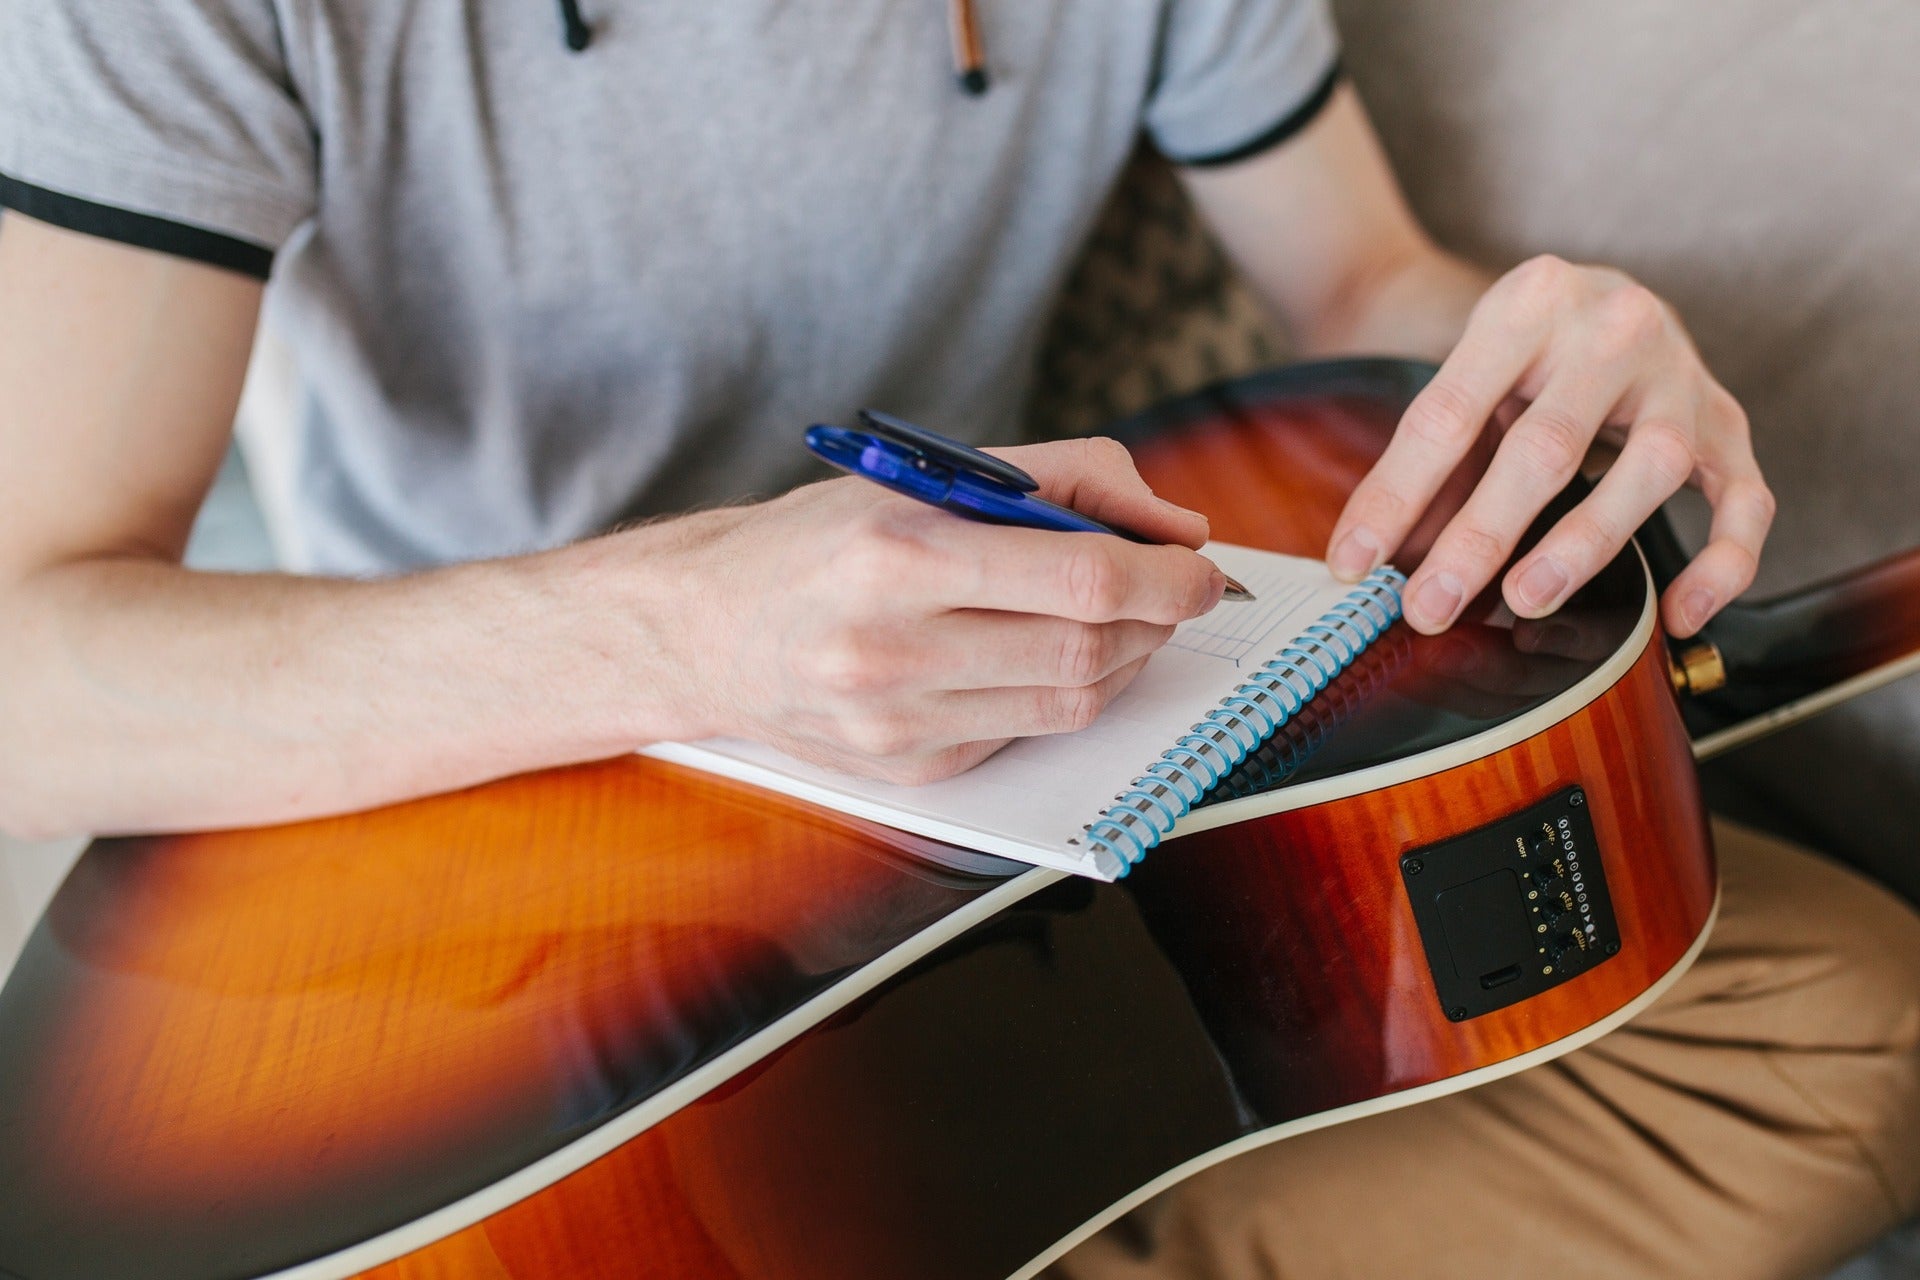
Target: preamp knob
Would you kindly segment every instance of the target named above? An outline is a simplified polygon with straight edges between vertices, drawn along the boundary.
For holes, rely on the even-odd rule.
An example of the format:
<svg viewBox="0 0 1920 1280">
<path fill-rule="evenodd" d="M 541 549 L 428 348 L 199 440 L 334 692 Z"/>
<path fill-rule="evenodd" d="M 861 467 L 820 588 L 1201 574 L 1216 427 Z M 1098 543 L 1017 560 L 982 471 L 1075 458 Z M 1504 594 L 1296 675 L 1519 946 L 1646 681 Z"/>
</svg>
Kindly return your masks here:
<svg viewBox="0 0 1920 1280">
<path fill-rule="evenodd" d="M 1563 960 L 1576 957 L 1587 950 L 1590 944 L 1585 932 L 1576 928 L 1552 934 L 1548 944 L 1548 955 L 1550 962 L 1556 966 L 1560 966 Z"/>
</svg>

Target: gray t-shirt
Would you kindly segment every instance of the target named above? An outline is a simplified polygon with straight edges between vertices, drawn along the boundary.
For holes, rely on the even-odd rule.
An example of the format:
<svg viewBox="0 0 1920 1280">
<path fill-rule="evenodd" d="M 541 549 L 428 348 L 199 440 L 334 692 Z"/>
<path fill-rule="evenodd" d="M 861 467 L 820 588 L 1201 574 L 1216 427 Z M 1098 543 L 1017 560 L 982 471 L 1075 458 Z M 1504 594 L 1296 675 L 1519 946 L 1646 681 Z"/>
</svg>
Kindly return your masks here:
<svg viewBox="0 0 1920 1280">
<path fill-rule="evenodd" d="M 590 47 L 569 51 L 556 3 L 370 3 L 366 0 L 0 0 L 0 203 L 60 224 L 270 277 L 267 320 L 297 367 L 298 403 L 275 450 L 290 567 L 327 573 L 373 573 L 553 546 L 637 518 L 783 489 L 814 475 L 801 430 L 871 403 L 978 442 L 1012 438 L 1043 323 L 1066 271 L 1143 126 L 1163 153 L 1186 163 L 1232 158 L 1283 138 L 1326 101 L 1337 51 L 1324 0 L 979 0 L 992 89 L 974 98 L 955 85 L 941 0 L 589 0 Z"/>
</svg>

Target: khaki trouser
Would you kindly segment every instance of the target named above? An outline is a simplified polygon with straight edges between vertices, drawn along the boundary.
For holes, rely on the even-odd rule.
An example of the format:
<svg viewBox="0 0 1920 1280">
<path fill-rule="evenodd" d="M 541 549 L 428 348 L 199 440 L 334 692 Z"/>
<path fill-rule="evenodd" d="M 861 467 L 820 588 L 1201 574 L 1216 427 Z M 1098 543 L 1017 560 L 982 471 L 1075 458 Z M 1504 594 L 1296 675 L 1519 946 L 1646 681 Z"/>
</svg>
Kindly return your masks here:
<svg viewBox="0 0 1920 1280">
<path fill-rule="evenodd" d="M 1829 1267 L 1920 1208 L 1920 916 L 1888 894 L 1840 867 L 1731 824 L 1715 824 L 1724 887 L 1719 922 L 1695 966 L 1655 1005 L 1623 1028 L 1552 1063 L 1464 1093 L 1282 1141 L 1201 1172 L 1091 1239 L 1047 1273 L 1062 1280 L 1314 1280 L 1325 1277 L 1471 1277 L 1475 1280 L 1802 1277 Z"/>
</svg>

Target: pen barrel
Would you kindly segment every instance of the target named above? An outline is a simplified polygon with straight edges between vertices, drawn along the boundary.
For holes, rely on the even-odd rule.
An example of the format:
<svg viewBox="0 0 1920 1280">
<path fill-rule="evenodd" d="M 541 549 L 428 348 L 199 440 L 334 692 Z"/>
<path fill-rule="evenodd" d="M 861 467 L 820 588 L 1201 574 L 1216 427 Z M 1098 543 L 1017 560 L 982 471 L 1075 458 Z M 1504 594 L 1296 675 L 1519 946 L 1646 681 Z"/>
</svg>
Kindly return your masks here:
<svg viewBox="0 0 1920 1280">
<path fill-rule="evenodd" d="M 953 508 L 959 477 L 945 467 L 923 467 L 917 460 L 880 442 L 872 442 L 860 451 L 858 474 L 922 502 L 945 508 Z"/>
<path fill-rule="evenodd" d="M 1130 536 L 1069 509 L 1028 494 L 1009 490 L 999 484 L 964 473 L 952 475 L 951 488 L 942 505 L 958 514 L 997 523 L 1062 532 L 1087 532 Z"/>
</svg>

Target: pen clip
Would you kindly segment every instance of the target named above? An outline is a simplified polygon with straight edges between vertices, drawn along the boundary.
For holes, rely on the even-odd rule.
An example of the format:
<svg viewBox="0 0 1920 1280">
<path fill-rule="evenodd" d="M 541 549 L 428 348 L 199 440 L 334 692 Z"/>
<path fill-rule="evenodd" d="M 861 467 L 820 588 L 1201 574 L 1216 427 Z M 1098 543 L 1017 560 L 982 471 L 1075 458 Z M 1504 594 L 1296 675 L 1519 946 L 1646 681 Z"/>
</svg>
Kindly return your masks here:
<svg viewBox="0 0 1920 1280">
<path fill-rule="evenodd" d="M 1039 482 L 1021 468 L 984 452 L 894 416 L 870 409 L 858 410 L 859 420 L 874 434 L 931 461 L 956 471 L 983 477 L 1022 493 L 1031 493 L 1039 489 Z"/>
</svg>

